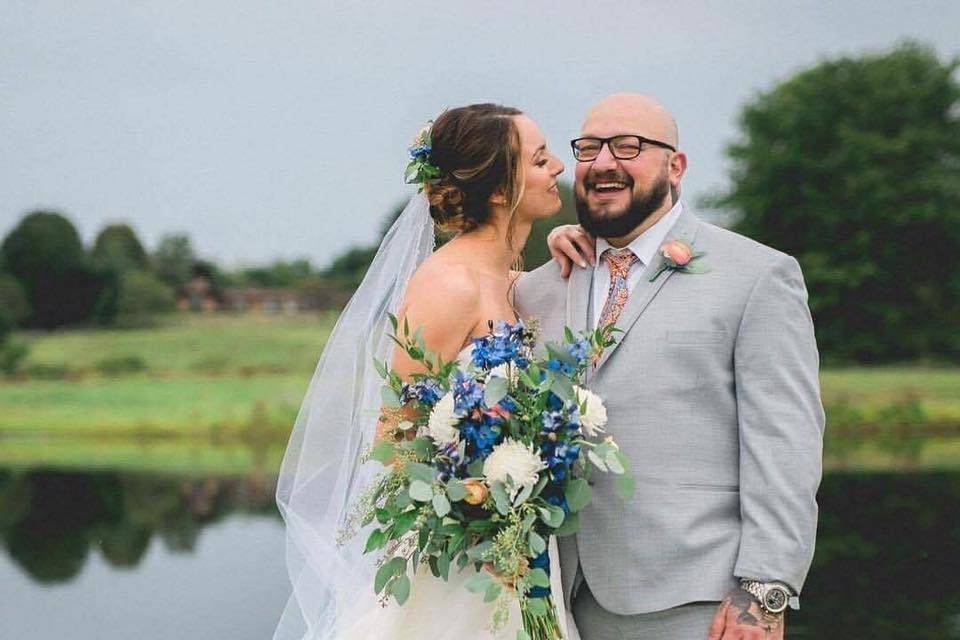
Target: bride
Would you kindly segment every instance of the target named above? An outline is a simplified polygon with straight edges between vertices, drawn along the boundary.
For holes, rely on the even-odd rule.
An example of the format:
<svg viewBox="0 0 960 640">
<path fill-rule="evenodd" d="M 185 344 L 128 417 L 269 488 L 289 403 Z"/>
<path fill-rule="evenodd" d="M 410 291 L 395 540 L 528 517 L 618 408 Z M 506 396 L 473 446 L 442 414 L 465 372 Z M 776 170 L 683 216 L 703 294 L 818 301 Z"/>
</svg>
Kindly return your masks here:
<svg viewBox="0 0 960 640">
<path fill-rule="evenodd" d="M 506 629 L 490 630 L 494 606 L 463 587 L 474 570 L 471 564 L 444 583 L 422 565 L 415 575 L 409 600 L 401 607 L 394 601 L 380 602 L 372 589 L 377 554 L 363 554 L 364 535 L 357 535 L 350 508 L 376 472 L 376 464 L 360 464 L 361 453 L 378 437 L 379 381 L 372 359 L 387 360 L 402 378 L 423 370 L 388 339 L 387 313 L 394 313 L 412 328 L 420 327 L 427 347 L 447 361 L 468 358 L 473 338 L 489 333 L 489 321 L 518 321 L 511 298 L 521 251 L 535 221 L 555 215 L 561 206 L 556 180 L 565 166 L 549 151 L 537 123 L 516 109 L 490 104 L 477 104 L 444 111 L 431 126 L 427 143 L 410 150 L 415 159 L 428 166 L 422 194 L 414 197 L 386 236 L 362 284 L 339 319 L 327 343 L 294 428 L 278 481 L 278 504 L 287 526 L 287 562 L 294 590 L 276 632 L 275 640 L 413 639 L 442 640 L 482 640 L 495 637 L 514 639 L 522 625 L 518 606 L 512 606 Z M 565 636 L 577 638 L 571 619 L 564 610 L 555 541 L 550 540 L 551 586 Z M 434 224 L 458 235 L 433 253 Z"/>
</svg>

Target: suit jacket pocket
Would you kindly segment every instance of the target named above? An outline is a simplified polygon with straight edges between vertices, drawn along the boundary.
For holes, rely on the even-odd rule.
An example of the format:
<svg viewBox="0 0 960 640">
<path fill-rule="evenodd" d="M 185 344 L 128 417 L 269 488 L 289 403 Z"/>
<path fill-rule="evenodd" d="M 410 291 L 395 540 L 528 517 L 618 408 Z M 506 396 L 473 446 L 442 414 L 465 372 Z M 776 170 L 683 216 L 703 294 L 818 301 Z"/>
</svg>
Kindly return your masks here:
<svg viewBox="0 0 960 640">
<path fill-rule="evenodd" d="M 667 342 L 678 344 L 715 344 L 722 343 L 726 337 L 726 333 L 722 331 L 682 330 L 669 330 L 666 335 Z"/>
</svg>

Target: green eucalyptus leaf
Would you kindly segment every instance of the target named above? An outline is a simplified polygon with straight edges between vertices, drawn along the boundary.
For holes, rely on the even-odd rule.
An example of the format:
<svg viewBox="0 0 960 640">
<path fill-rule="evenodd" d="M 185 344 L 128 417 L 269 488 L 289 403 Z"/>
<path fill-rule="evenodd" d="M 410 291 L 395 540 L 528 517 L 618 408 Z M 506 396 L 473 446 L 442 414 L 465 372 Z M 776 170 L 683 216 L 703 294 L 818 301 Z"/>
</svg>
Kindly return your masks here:
<svg viewBox="0 0 960 640">
<path fill-rule="evenodd" d="M 436 566 L 440 577 L 448 581 L 451 562 L 449 554 L 443 553 L 436 560 Z"/>
<path fill-rule="evenodd" d="M 574 400 L 574 392 L 572 383 L 570 379 L 563 375 L 556 375 L 550 388 L 551 391 L 560 398 L 565 401 Z"/>
<path fill-rule="evenodd" d="M 633 476 L 625 475 L 620 475 L 615 482 L 615 490 L 620 497 L 625 500 L 628 500 L 632 498 L 636 489 L 636 481 Z"/>
<path fill-rule="evenodd" d="M 467 472 L 470 477 L 481 477 L 483 474 L 483 467 L 484 461 L 480 459 L 477 459 L 468 464 L 467 468 Z"/>
<path fill-rule="evenodd" d="M 395 390 L 387 386 L 381 387 L 381 397 L 383 404 L 389 407 L 399 407 L 401 403 L 399 396 Z"/>
<path fill-rule="evenodd" d="M 448 496 L 451 501 L 456 502 L 463 500 L 467 496 L 467 491 L 463 482 L 453 477 L 446 485 L 446 491 Z"/>
<path fill-rule="evenodd" d="M 532 554 L 538 556 L 546 550 L 547 544 L 545 540 L 535 531 L 531 531 L 528 537 L 528 541 L 531 553 Z"/>
<path fill-rule="evenodd" d="M 519 506 L 528 499 L 529 499 L 533 491 L 534 485 L 525 485 L 517 495 L 513 501 L 513 506 Z"/>
<path fill-rule="evenodd" d="M 486 559 L 486 554 L 490 551 L 494 544 L 492 540 L 487 540 L 467 550 L 467 554 L 470 559 L 476 561 L 482 561 Z"/>
<path fill-rule="evenodd" d="M 488 378 L 485 384 L 484 391 L 484 402 L 487 407 L 493 407 L 503 399 L 507 394 L 509 390 L 509 383 L 507 379 L 497 376 Z"/>
<path fill-rule="evenodd" d="M 411 449 L 415 452 L 417 459 L 422 461 L 429 460 L 431 456 L 432 446 L 433 448 L 432 440 L 426 437 L 416 437 L 411 442 Z"/>
<path fill-rule="evenodd" d="M 372 358 L 376 369 L 381 378 L 387 378 L 388 376 L 386 365 L 382 362 L 376 358 Z"/>
<path fill-rule="evenodd" d="M 610 471 L 615 474 L 621 474 L 625 473 L 625 468 L 621 462 L 621 458 L 617 454 L 620 452 L 615 451 L 606 456 L 605 462 Z"/>
<path fill-rule="evenodd" d="M 607 467 L 603 460 L 596 452 L 597 451 L 590 449 L 592 450 L 588 450 L 587 455 L 588 459 L 599 469 L 604 472 L 608 471 Z"/>
<path fill-rule="evenodd" d="M 589 504 L 592 498 L 592 490 L 586 480 L 579 478 L 574 478 L 568 484 L 565 490 L 565 495 L 570 512 L 576 513 Z"/>
<path fill-rule="evenodd" d="M 465 585 L 466 589 L 474 593 L 480 593 L 485 592 L 492 580 L 492 576 L 487 571 L 480 571 L 466 580 Z"/>
<path fill-rule="evenodd" d="M 508 495 L 503 483 L 499 481 L 492 483 L 490 490 L 490 494 L 493 498 L 497 510 L 501 515 L 505 515 L 509 512 L 510 504 Z"/>
<path fill-rule="evenodd" d="M 383 564 L 378 570 L 375 577 L 374 587 L 376 593 L 380 593 L 384 588 L 389 580 L 395 576 L 404 573 L 406 569 L 406 560 L 401 557 L 395 557 Z"/>
<path fill-rule="evenodd" d="M 381 440 L 374 445 L 371 454 L 371 458 L 385 465 L 395 456 L 396 449 L 394 444 L 385 440 Z"/>
<path fill-rule="evenodd" d="M 411 585 L 409 577 L 405 574 L 400 576 L 391 582 L 391 591 L 396 600 L 399 605 L 403 605 L 407 600 L 409 598 Z"/>
<path fill-rule="evenodd" d="M 540 568 L 535 568 L 526 576 L 528 584 L 538 587 L 549 588 L 550 586 L 550 578 L 544 569 Z"/>
<path fill-rule="evenodd" d="M 422 502 L 426 502 L 432 500 L 433 496 L 433 489 L 430 485 L 420 480 L 415 480 L 411 482 L 408 492 L 412 499 Z"/>
<path fill-rule="evenodd" d="M 413 526 L 419 512 L 415 509 L 401 513 L 395 517 L 393 528 L 393 537 L 398 538 L 410 530 Z"/>
<path fill-rule="evenodd" d="M 451 505 L 446 496 L 442 493 L 438 493 L 433 496 L 432 503 L 435 512 L 438 517 L 442 518 L 451 512 Z"/>
<path fill-rule="evenodd" d="M 364 553 L 368 553 L 372 551 L 380 548 L 386 543 L 387 538 L 383 530 L 378 529 L 374 529 L 368 538 L 365 546 Z"/>
<path fill-rule="evenodd" d="M 548 504 L 544 507 L 540 507 L 538 510 L 541 520 L 548 526 L 552 528 L 556 528 L 562 525 L 565 515 L 563 509 L 557 506 Z"/>
<path fill-rule="evenodd" d="M 532 493 L 532 497 L 535 497 L 539 495 L 549 480 L 549 477 L 547 473 L 542 473 Z"/>
<path fill-rule="evenodd" d="M 579 513 L 568 513 L 564 519 L 563 524 L 554 531 L 554 535 L 559 536 L 557 537 L 566 536 L 578 532 L 579 528 Z"/>
<path fill-rule="evenodd" d="M 416 462 L 409 462 L 404 465 L 404 468 L 408 476 L 413 480 L 418 480 L 428 484 L 432 484 L 436 476 L 436 472 L 431 466 Z"/>
<path fill-rule="evenodd" d="M 529 598 L 525 601 L 528 612 L 535 616 L 541 617 L 546 615 L 548 610 L 546 600 L 543 598 Z"/>
<path fill-rule="evenodd" d="M 499 596 L 502 590 L 502 585 L 496 581 L 492 581 L 487 588 L 484 595 L 484 602 L 489 603 L 495 601 Z"/>
</svg>

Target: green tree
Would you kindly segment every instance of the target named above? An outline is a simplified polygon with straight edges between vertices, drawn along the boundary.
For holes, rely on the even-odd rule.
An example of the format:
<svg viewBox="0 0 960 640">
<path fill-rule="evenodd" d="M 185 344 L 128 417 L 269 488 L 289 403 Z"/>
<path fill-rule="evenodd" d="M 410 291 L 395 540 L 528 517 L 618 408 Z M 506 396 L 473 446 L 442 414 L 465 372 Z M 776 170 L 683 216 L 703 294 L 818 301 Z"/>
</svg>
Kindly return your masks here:
<svg viewBox="0 0 960 640">
<path fill-rule="evenodd" d="M 113 224 L 107 226 L 97 235 L 91 254 L 95 264 L 106 266 L 121 273 L 133 269 L 144 270 L 148 268 L 148 261 L 147 254 L 132 228 L 126 224 Z"/>
<path fill-rule="evenodd" d="M 147 272 L 132 270 L 121 275 L 116 308 L 116 323 L 125 327 L 144 327 L 154 325 L 156 315 L 172 311 L 175 305 L 175 294 L 171 288 L 155 276 Z"/>
<path fill-rule="evenodd" d="M 960 270 L 956 269 L 960 238 L 960 86 L 954 76 L 960 60 L 941 62 L 930 48 L 907 42 L 888 52 L 826 61 L 796 75 L 756 98 L 740 116 L 741 138 L 727 149 L 733 164 L 731 189 L 711 201 L 739 216 L 737 231 L 795 256 L 803 267 L 821 351 L 833 359 L 873 362 L 925 357 L 960 359 L 960 335 L 955 326 L 960 314 Z"/>
<path fill-rule="evenodd" d="M 103 275 L 92 269 L 87 259 L 78 233 L 70 221 L 58 212 L 36 211 L 27 214 L 0 244 L 0 267 L 14 276 L 23 288 L 32 311 L 28 324 L 45 328 L 86 321 L 90 316 L 103 287 Z"/>
<path fill-rule="evenodd" d="M 297 259 L 292 261 L 278 260 L 265 267 L 250 267 L 242 269 L 237 279 L 240 282 L 262 287 L 291 287 L 315 274 L 313 268 L 309 261 L 305 259 Z"/>
<path fill-rule="evenodd" d="M 20 323 L 26 320 L 30 315 L 30 306 L 22 287 L 16 278 L 10 275 L 4 273 L 0 273 L 0 310 L 4 310 L 9 318 L 16 323 Z"/>
<path fill-rule="evenodd" d="M 188 236 L 184 234 L 169 234 L 162 237 L 152 257 L 154 271 L 158 277 L 172 287 L 178 287 L 191 280 L 193 267 L 196 260 L 195 254 Z"/>
</svg>

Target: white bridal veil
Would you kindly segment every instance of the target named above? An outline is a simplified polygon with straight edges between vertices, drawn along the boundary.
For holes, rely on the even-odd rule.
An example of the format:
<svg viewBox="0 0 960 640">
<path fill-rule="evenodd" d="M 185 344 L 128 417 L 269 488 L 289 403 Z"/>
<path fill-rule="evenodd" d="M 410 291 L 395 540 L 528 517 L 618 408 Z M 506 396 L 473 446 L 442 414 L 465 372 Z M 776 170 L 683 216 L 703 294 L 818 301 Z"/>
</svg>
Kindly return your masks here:
<svg viewBox="0 0 960 640">
<path fill-rule="evenodd" d="M 388 362 L 394 344 L 387 338 L 389 313 L 396 313 L 409 278 L 434 249 L 434 227 L 426 197 L 422 193 L 413 197 L 386 235 L 364 279 L 339 318 L 324 349 L 298 415 L 280 470 L 276 500 L 286 524 L 286 559 L 293 590 L 273 640 L 328 640 L 337 637 L 338 630 L 377 603 L 372 587 L 376 566 L 376 554 L 363 555 L 365 537 L 361 533 L 338 545 L 338 533 L 345 528 L 354 501 L 378 471 L 376 464 L 360 465 L 359 455 L 372 442 L 381 404 L 380 389 L 382 382 L 373 364 L 373 358 Z"/>
</svg>

